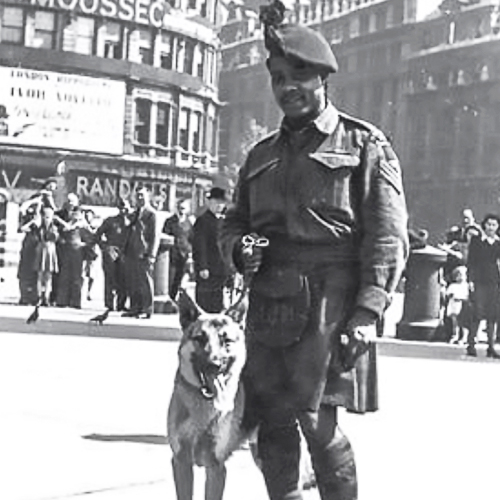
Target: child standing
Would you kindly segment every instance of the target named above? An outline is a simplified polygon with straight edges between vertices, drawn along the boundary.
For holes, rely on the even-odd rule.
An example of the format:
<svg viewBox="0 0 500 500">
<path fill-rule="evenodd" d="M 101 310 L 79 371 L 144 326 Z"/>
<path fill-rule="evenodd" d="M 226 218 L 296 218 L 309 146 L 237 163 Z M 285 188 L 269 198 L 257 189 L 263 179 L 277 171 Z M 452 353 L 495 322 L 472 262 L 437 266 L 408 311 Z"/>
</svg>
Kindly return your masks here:
<svg viewBox="0 0 500 500">
<path fill-rule="evenodd" d="M 464 343 L 466 339 L 465 337 L 464 328 L 470 328 L 469 322 L 470 318 L 469 295 L 469 285 L 467 281 L 467 268 L 464 266 L 458 266 L 451 272 L 451 281 L 446 290 L 446 317 L 451 323 L 452 334 L 451 343 Z"/>
</svg>

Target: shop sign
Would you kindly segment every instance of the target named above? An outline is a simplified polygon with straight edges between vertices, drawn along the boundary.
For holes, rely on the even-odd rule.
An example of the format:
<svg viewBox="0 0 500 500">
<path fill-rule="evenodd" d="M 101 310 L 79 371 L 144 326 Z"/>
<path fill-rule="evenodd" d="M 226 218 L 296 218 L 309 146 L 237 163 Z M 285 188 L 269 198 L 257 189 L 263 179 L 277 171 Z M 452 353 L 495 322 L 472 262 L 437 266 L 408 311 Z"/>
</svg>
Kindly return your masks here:
<svg viewBox="0 0 500 500">
<path fill-rule="evenodd" d="M 69 180 L 69 186 L 70 190 L 76 192 L 83 204 L 98 205 L 103 205 L 107 206 L 114 205 L 119 197 L 133 199 L 135 191 L 140 187 L 144 186 L 148 188 L 154 196 L 158 195 L 167 200 L 169 199 L 170 191 L 170 184 L 179 180 L 185 180 L 183 176 L 177 176 L 176 173 L 172 173 L 164 178 L 160 179 L 150 179 L 139 176 L 131 178 L 120 177 L 116 175 L 97 172 L 90 173 L 73 171 Z"/>
<path fill-rule="evenodd" d="M 42 7 L 57 8 L 87 15 L 96 15 L 118 19 L 124 21 L 150 25 L 157 28 L 163 27 L 165 15 L 170 11 L 170 5 L 165 0 L 28 0 L 32 6 Z"/>
<path fill-rule="evenodd" d="M 121 155 L 123 151 L 123 139 L 126 89 L 124 82 L 51 72 L 14 68 L 0 67 L 0 144 L 54 148 Z"/>
</svg>

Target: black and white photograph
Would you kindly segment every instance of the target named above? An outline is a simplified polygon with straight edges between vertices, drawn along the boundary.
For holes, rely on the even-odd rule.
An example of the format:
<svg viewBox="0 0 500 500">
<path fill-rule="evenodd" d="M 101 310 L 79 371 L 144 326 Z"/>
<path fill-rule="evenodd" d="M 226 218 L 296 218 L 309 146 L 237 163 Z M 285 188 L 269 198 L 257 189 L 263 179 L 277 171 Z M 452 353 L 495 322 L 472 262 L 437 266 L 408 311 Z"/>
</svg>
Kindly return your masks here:
<svg viewBox="0 0 500 500">
<path fill-rule="evenodd" d="M 0 426 L 1 500 L 500 500 L 500 297 L 500 0 L 0 0 Z"/>
</svg>

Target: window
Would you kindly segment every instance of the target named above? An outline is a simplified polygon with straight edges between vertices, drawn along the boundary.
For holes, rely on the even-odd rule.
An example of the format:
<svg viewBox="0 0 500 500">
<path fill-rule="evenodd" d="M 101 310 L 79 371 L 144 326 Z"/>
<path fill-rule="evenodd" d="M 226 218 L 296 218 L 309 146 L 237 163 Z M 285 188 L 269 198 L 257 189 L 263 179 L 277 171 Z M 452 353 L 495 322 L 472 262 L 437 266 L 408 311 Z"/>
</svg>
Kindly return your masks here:
<svg viewBox="0 0 500 500">
<path fill-rule="evenodd" d="M 169 70 L 173 69 L 173 42 L 174 38 L 172 34 L 162 33 L 161 37 L 160 56 L 160 64 L 163 69 L 167 69 Z"/>
<path fill-rule="evenodd" d="M 186 151 L 189 149 L 189 128 L 190 114 L 190 110 L 186 108 L 182 108 L 180 111 L 179 120 L 179 146 Z"/>
<path fill-rule="evenodd" d="M 360 21 L 358 16 L 355 16 L 351 18 L 349 25 L 349 32 L 350 38 L 354 38 L 360 35 Z"/>
<path fill-rule="evenodd" d="M 169 103 L 159 102 L 157 106 L 156 136 L 156 144 L 166 147 L 169 145 L 169 128 L 171 107 Z"/>
<path fill-rule="evenodd" d="M 144 99 L 137 99 L 135 105 L 135 119 L 134 140 L 141 144 L 150 144 L 150 130 L 151 108 L 152 104 L 151 101 Z"/>
<path fill-rule="evenodd" d="M 95 23 L 94 19 L 85 17 L 77 17 L 72 23 L 72 25 L 75 37 L 74 52 L 87 55 L 91 55 L 93 52 L 94 33 Z"/>
<path fill-rule="evenodd" d="M 364 13 L 360 15 L 360 19 L 359 28 L 360 35 L 365 35 L 369 33 L 369 21 L 370 21 L 368 13 Z"/>
<path fill-rule="evenodd" d="M 33 46 L 40 48 L 52 49 L 55 47 L 56 33 L 57 33 L 56 26 L 56 16 L 54 13 L 45 11 L 37 11 L 35 14 L 35 32 L 33 42 Z"/>
<path fill-rule="evenodd" d="M 192 75 L 193 73 L 193 67 L 195 47 L 196 45 L 195 41 L 189 39 L 185 41 L 184 62 L 184 73 Z"/>
<path fill-rule="evenodd" d="M 139 37 L 139 47 L 140 63 L 145 64 L 153 64 L 153 41 L 152 32 L 147 29 L 138 29 Z"/>
<path fill-rule="evenodd" d="M 2 19 L 1 41 L 3 42 L 15 44 L 24 44 L 24 13 L 22 8 L 4 7 Z"/>
<path fill-rule="evenodd" d="M 209 115 L 207 120 L 206 129 L 205 148 L 210 154 L 214 155 L 213 144 L 214 129 L 215 121 L 214 117 Z"/>
<path fill-rule="evenodd" d="M 385 9 L 380 8 L 376 13 L 376 20 L 375 22 L 376 26 L 376 30 L 379 31 L 384 30 L 386 27 L 386 9 Z"/>
<path fill-rule="evenodd" d="M 193 9 L 193 10 L 197 8 L 197 0 L 188 0 L 188 9 Z"/>
<path fill-rule="evenodd" d="M 117 23 L 111 22 L 104 22 L 104 24 L 100 26 L 98 32 L 97 51 L 97 55 L 101 57 L 113 59 L 121 59 L 123 47 L 121 26 Z"/>
<path fill-rule="evenodd" d="M 191 149 L 195 152 L 200 152 L 201 148 L 201 143 L 202 121 L 202 116 L 201 112 L 195 111 L 197 112 L 192 113 L 192 123 L 191 127 L 192 135 L 192 145 Z"/>
<path fill-rule="evenodd" d="M 206 0 L 202 2 L 200 10 L 200 16 L 204 18 L 207 18 L 208 16 L 208 4 L 207 0 Z"/>
<path fill-rule="evenodd" d="M 204 65 L 205 57 L 205 52 L 204 47 L 200 44 L 198 44 L 197 56 L 196 60 L 195 71 L 195 76 L 202 78 L 203 76 Z"/>
</svg>

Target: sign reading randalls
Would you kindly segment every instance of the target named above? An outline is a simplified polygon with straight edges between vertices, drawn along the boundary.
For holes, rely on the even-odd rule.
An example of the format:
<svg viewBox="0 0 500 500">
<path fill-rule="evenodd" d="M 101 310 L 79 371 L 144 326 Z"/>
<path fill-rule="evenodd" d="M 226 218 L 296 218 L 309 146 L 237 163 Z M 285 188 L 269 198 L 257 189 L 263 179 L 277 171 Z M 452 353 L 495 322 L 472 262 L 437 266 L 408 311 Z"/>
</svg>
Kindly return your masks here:
<svg viewBox="0 0 500 500">
<path fill-rule="evenodd" d="M 0 67 L 0 144 L 31 146 L 94 152 L 121 155 L 123 151 L 123 137 L 126 87 L 124 82 L 120 82 L 81 76 L 14 68 Z"/>
<path fill-rule="evenodd" d="M 56 8 L 78 12 L 88 15 L 99 15 L 105 17 L 117 18 L 123 21 L 129 21 L 144 24 L 149 24 L 157 28 L 162 28 L 164 18 L 171 8 L 165 0 L 28 0 L 30 4 L 41 7 Z"/>
</svg>

